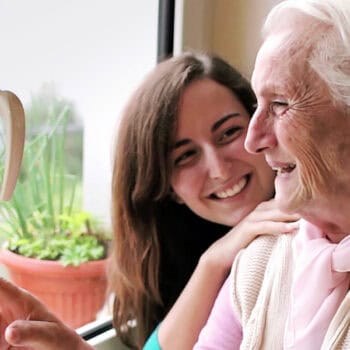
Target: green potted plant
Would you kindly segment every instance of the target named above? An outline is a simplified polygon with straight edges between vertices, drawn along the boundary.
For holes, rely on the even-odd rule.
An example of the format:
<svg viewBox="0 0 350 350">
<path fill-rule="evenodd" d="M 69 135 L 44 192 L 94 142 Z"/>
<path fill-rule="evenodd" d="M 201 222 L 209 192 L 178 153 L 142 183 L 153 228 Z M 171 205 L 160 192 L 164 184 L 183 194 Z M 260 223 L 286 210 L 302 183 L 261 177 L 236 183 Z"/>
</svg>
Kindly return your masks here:
<svg viewBox="0 0 350 350">
<path fill-rule="evenodd" d="M 41 299 L 54 313 L 71 326 L 76 328 L 95 319 L 96 314 L 104 304 L 106 293 L 106 265 L 109 236 L 103 226 L 92 214 L 82 210 L 80 193 L 81 183 L 78 176 L 70 174 L 66 165 L 67 152 L 65 148 L 67 135 L 68 109 L 66 105 L 55 118 L 48 118 L 51 122 L 25 144 L 21 173 L 11 201 L 0 204 L 1 225 L 0 234 L 4 241 L 3 248 L 0 253 L 0 261 L 7 267 L 11 280 Z"/>
</svg>

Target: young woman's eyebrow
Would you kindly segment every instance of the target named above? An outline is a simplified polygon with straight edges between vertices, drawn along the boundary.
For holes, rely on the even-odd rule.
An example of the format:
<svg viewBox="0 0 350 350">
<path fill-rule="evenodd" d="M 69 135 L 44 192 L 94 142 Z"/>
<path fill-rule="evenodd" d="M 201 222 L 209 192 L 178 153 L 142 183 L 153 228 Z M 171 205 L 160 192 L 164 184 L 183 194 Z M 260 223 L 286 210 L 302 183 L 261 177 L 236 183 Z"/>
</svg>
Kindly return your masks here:
<svg viewBox="0 0 350 350">
<path fill-rule="evenodd" d="M 211 129 L 211 132 L 213 132 L 216 130 L 229 119 L 232 118 L 239 116 L 240 116 L 240 113 L 236 112 L 237 113 L 232 113 L 225 115 L 217 121 L 214 124 Z M 189 144 L 192 141 L 189 139 L 184 139 L 177 141 L 172 148 L 173 150 L 185 145 Z"/>
<path fill-rule="evenodd" d="M 178 141 L 174 144 L 173 149 L 176 149 L 182 146 L 189 144 L 192 141 L 189 139 L 183 139 Z"/>
<path fill-rule="evenodd" d="M 241 113 L 231 113 L 226 115 L 225 115 L 217 121 L 214 124 L 211 129 L 211 132 L 213 132 L 217 130 L 221 125 L 225 123 L 228 119 L 233 118 L 241 115 L 239 114 Z"/>
</svg>

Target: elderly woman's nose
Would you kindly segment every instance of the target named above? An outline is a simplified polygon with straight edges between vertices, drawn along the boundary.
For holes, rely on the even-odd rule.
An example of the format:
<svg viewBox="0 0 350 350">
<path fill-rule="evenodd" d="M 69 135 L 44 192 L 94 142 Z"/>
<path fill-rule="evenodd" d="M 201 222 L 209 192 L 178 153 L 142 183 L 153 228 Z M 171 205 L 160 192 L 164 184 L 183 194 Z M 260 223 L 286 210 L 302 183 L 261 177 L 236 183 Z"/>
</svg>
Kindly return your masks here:
<svg viewBox="0 0 350 350">
<path fill-rule="evenodd" d="M 225 157 L 226 156 L 219 151 L 221 150 L 215 150 L 217 151 L 212 151 L 208 152 L 206 158 L 206 162 L 208 173 L 210 178 L 217 179 L 225 179 L 229 177 L 230 175 L 231 161 Z"/>
<path fill-rule="evenodd" d="M 248 152 L 253 153 L 259 153 L 267 149 L 275 147 L 277 143 L 273 129 L 273 125 L 269 119 L 262 113 L 257 111 L 253 116 L 250 122 L 245 142 L 245 147 Z"/>
</svg>

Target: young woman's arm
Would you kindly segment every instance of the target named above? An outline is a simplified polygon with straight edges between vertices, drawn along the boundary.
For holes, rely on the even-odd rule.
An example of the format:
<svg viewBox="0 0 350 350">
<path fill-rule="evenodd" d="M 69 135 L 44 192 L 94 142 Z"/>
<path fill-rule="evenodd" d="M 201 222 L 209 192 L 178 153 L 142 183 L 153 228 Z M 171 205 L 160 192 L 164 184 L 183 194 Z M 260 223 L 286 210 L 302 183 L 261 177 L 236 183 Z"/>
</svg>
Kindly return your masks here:
<svg viewBox="0 0 350 350">
<path fill-rule="evenodd" d="M 201 331 L 198 339 L 193 349 L 194 350 L 235 350 L 239 349 L 242 339 L 242 327 L 239 320 L 235 315 L 232 307 L 230 303 L 230 286 L 232 278 L 231 275 L 229 275 L 216 298 L 215 302 L 210 314 L 207 322 Z"/>
<path fill-rule="evenodd" d="M 276 208 L 274 200 L 270 200 L 261 204 L 234 228 L 223 237 L 210 246 L 206 252 L 202 255 L 194 272 L 188 283 L 172 308 L 159 327 L 158 332 L 158 338 L 159 344 L 162 350 L 188 350 L 192 349 L 202 328 L 207 320 L 217 295 L 224 281 L 228 274 L 234 258 L 239 250 L 246 246 L 257 236 L 263 234 L 275 234 L 292 232 L 297 229 L 297 225 L 294 221 L 299 218 L 295 215 L 287 215 Z M 148 343 L 143 350 L 156 350 L 157 347 L 154 341 L 152 344 Z"/>
</svg>

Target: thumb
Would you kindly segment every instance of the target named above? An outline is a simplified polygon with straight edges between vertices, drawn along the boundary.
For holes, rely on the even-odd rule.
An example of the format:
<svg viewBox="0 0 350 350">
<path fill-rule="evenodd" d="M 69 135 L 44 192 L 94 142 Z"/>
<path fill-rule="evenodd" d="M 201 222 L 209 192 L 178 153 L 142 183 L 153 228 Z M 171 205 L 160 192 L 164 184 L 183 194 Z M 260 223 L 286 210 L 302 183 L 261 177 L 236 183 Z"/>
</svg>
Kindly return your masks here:
<svg viewBox="0 0 350 350">
<path fill-rule="evenodd" d="M 62 349 L 83 350 L 91 350 L 92 348 L 80 338 L 80 336 L 73 330 L 62 324 L 54 322 L 16 320 L 7 327 L 5 333 L 5 338 L 9 345 L 14 346 L 29 348 L 37 350 L 57 350 Z"/>
</svg>

